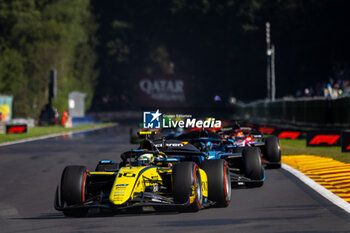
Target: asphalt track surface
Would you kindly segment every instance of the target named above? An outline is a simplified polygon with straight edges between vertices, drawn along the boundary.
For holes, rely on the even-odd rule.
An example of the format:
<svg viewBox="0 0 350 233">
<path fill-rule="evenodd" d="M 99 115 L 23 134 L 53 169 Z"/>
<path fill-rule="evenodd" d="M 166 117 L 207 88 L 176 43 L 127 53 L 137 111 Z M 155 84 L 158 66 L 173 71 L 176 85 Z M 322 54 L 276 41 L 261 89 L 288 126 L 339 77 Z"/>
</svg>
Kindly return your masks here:
<svg viewBox="0 0 350 233">
<path fill-rule="evenodd" d="M 3 147 L 0 148 L 0 232 L 113 232 L 218 232 L 350 232 L 350 215 L 335 206 L 302 183 L 296 178 L 283 169 L 266 171 L 266 182 L 262 188 L 232 190 L 232 202 L 228 208 L 215 208 L 205 209 L 196 213 L 158 213 L 150 209 L 137 213 L 126 213 L 110 216 L 93 216 L 82 218 L 67 218 L 53 208 L 54 193 L 64 167 L 68 165 L 86 165 L 89 169 L 93 170 L 100 159 L 113 159 L 118 161 L 120 153 L 136 146 L 128 143 L 128 127 L 115 127 L 87 134 L 79 134 L 74 136 L 60 137 Z"/>
</svg>

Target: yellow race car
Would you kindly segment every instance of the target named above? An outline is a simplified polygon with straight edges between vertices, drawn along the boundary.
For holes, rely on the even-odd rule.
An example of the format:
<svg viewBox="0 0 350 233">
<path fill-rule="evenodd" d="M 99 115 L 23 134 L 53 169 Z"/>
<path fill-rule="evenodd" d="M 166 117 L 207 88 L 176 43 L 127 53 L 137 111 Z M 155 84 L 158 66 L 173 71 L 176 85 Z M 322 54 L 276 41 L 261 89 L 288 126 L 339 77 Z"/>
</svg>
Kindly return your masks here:
<svg viewBox="0 0 350 233">
<path fill-rule="evenodd" d="M 170 207 L 179 211 L 196 211 L 209 206 L 220 206 L 225 207 L 229 205 L 231 198 L 231 185 L 228 165 L 225 160 L 208 160 L 202 163 L 201 167 L 193 161 L 192 156 L 207 156 L 200 152 L 182 150 L 174 153 L 180 155 L 175 158 L 170 158 L 162 152 L 158 151 L 152 142 L 146 139 L 141 145 L 141 149 L 126 152 L 121 155 L 122 162 L 117 164 L 110 160 L 100 161 L 93 173 L 84 166 L 67 166 L 63 171 L 60 183 L 57 188 L 54 205 L 56 210 L 62 211 L 67 216 L 84 216 L 92 209 L 107 209 L 113 211 L 144 206 L 153 206 L 155 210 L 165 210 Z"/>
</svg>

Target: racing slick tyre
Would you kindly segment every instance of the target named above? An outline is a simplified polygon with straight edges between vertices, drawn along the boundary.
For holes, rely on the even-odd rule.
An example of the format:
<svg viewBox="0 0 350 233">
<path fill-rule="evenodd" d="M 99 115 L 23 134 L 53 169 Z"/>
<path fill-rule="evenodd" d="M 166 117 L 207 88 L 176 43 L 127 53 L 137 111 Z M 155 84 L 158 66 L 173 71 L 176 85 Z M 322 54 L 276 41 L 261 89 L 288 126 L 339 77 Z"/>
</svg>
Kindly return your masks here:
<svg viewBox="0 0 350 233">
<path fill-rule="evenodd" d="M 281 152 L 278 138 L 275 136 L 269 136 L 264 140 L 265 144 L 265 155 L 267 160 L 272 163 L 270 166 L 271 167 L 276 168 L 280 168 L 281 166 L 280 161 L 281 163 Z"/>
<path fill-rule="evenodd" d="M 199 168 L 197 164 L 193 162 L 183 162 L 174 165 L 173 172 L 173 188 L 174 202 L 177 204 L 182 204 L 186 203 L 190 201 L 190 197 L 194 195 L 194 201 L 189 206 L 184 209 L 180 209 L 180 211 L 186 211 L 195 212 L 199 211 L 202 207 L 203 203 L 203 197 L 202 186 Z"/>
<path fill-rule="evenodd" d="M 119 167 L 119 164 L 117 163 L 113 163 L 109 164 L 98 164 L 96 167 L 95 171 L 104 172 L 114 172 L 118 171 Z"/>
<path fill-rule="evenodd" d="M 226 207 L 230 204 L 231 198 L 231 182 L 228 164 L 226 160 L 220 159 L 215 160 L 207 160 L 202 163 L 201 168 L 206 172 L 208 179 L 208 199 L 215 202 L 217 207 Z"/>
<path fill-rule="evenodd" d="M 61 183 L 61 202 L 63 205 L 63 207 L 79 204 L 81 204 L 85 201 L 86 189 L 86 180 L 88 172 L 85 166 L 67 166 L 64 170 L 62 174 Z M 80 209 L 67 209 L 63 210 L 64 215 L 68 216 L 77 217 L 81 217 L 86 215 L 88 211 L 85 207 Z"/>
<path fill-rule="evenodd" d="M 263 184 L 264 172 L 261 160 L 260 153 L 260 149 L 258 148 L 250 147 L 246 147 L 242 152 L 243 171 L 244 171 L 245 176 L 254 181 L 248 182 L 246 182 L 246 187 L 261 187 Z"/>
</svg>

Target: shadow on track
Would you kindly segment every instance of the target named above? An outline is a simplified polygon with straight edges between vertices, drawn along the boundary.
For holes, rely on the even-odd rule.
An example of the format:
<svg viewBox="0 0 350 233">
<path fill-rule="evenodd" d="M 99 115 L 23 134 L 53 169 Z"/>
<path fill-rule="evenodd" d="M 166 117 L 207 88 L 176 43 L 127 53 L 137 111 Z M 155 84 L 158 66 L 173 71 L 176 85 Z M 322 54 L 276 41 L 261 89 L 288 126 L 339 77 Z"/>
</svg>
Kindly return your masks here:
<svg viewBox="0 0 350 233">
<path fill-rule="evenodd" d="M 182 221 L 178 221 L 166 222 L 161 225 L 166 226 L 170 226 L 175 227 L 180 225 L 184 227 L 188 227 L 201 226 L 205 225 L 208 226 L 229 225 L 236 224 L 242 224 L 254 222 L 259 222 L 270 221 L 272 220 L 278 222 L 282 220 L 289 220 L 291 221 L 301 219 L 307 219 L 316 218 L 319 216 L 315 215 L 305 215 L 301 216 L 294 217 L 268 218 L 252 218 L 230 219 L 206 219 L 198 220 Z"/>
<path fill-rule="evenodd" d="M 59 212 L 57 213 L 44 213 L 39 216 L 35 217 L 10 218 L 10 219 L 17 220 L 33 220 L 54 219 L 59 219 L 90 218 L 112 217 L 134 217 L 158 215 L 177 215 L 182 213 L 175 211 L 164 211 L 160 212 L 152 210 L 126 210 L 128 211 L 110 212 L 94 212 L 92 211 L 87 214 L 87 216 L 81 217 L 68 217 L 64 216 L 64 214 Z"/>
</svg>

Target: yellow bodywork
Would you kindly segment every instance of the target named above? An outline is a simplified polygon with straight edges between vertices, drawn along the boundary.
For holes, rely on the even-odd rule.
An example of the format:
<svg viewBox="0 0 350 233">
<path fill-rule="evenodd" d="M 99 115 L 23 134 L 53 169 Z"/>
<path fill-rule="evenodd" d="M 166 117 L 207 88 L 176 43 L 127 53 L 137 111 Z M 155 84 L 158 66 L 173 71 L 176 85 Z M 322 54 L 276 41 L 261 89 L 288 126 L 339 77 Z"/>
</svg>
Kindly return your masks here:
<svg viewBox="0 0 350 233">
<path fill-rule="evenodd" d="M 103 172 L 97 171 L 99 172 L 89 172 L 90 175 L 113 175 L 116 173 L 114 172 Z"/>
<path fill-rule="evenodd" d="M 159 175 L 157 171 L 157 167 L 122 167 L 118 173 L 109 197 L 111 203 L 116 205 L 120 205 L 124 203 L 130 199 L 132 200 L 135 192 L 144 192 L 147 185 L 148 186 L 153 186 L 157 184 L 149 181 L 157 181 L 158 183 L 162 183 L 162 179 L 160 175 Z"/>
<path fill-rule="evenodd" d="M 201 180 L 202 184 L 202 189 L 203 195 L 204 197 L 208 197 L 208 180 L 207 175 L 205 171 L 201 169 L 199 169 L 200 171 Z"/>
<path fill-rule="evenodd" d="M 110 202 L 116 205 L 121 205 L 125 204 L 128 200 L 132 200 L 137 196 L 133 197 L 135 193 L 140 193 L 145 192 L 146 187 L 160 185 L 163 183 L 161 175 L 163 173 L 173 172 L 171 168 L 167 169 L 165 168 L 159 169 L 159 167 L 153 166 L 143 166 L 141 167 L 122 167 L 116 176 L 109 198 Z M 200 169 L 200 173 L 202 185 L 202 192 L 204 197 L 208 197 L 208 181 L 207 176 L 204 170 Z M 90 175 L 99 175 L 97 174 L 112 175 L 116 173 L 111 172 L 91 172 Z M 193 203 L 195 196 L 195 191 L 193 186 L 192 188 L 192 193 L 190 199 L 190 203 Z"/>
</svg>

